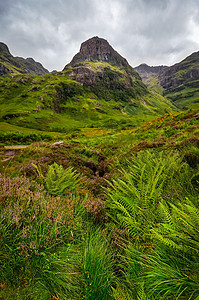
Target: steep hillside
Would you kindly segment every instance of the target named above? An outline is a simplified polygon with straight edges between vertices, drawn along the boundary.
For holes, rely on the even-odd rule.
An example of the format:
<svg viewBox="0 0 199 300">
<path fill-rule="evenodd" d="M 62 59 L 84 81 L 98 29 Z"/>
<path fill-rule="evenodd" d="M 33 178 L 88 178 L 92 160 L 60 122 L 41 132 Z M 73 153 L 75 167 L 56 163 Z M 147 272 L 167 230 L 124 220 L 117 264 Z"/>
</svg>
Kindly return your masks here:
<svg viewBox="0 0 199 300">
<path fill-rule="evenodd" d="M 6 44 L 0 42 L 0 76 L 8 74 L 12 74 L 14 75 L 26 73 L 41 75 L 49 73 L 49 71 L 42 66 L 39 62 L 35 62 L 33 58 L 29 58 L 25 59 L 21 57 L 15 57 L 10 53 L 9 49 Z"/>
<path fill-rule="evenodd" d="M 159 77 L 161 86 L 165 89 L 165 95 L 174 102 L 176 106 L 185 109 L 189 107 L 195 107 L 199 101 L 199 52 L 195 52 L 186 58 L 182 61 L 172 66 L 167 68 L 161 73 Z"/>
</svg>

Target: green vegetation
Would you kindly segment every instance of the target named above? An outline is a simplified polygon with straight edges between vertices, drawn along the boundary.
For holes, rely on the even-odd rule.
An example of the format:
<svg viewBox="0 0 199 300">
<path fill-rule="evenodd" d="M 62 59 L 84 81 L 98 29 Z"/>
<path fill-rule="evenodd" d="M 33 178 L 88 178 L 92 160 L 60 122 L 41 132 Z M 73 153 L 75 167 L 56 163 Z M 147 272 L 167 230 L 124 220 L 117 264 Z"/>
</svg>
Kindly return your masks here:
<svg viewBox="0 0 199 300">
<path fill-rule="evenodd" d="M 199 241 L 198 237 L 199 145 L 199 113 L 196 100 L 194 106 L 182 99 L 181 105 L 191 108 L 181 112 L 168 100 L 153 90 L 149 91 L 133 77 L 130 86 L 126 86 L 125 70 L 103 63 L 88 63 L 87 67 L 98 73 L 103 68 L 104 76 L 98 80 L 96 85 L 82 84 L 70 79 L 66 72 L 36 76 L 30 74 L 0 77 L 0 262 L 0 298 L 4 300 L 42 300 L 59 299 L 116 300 L 120 299 L 151 300 L 194 300 L 199 298 L 199 267 L 198 263 Z M 192 97 L 197 100 L 197 93 L 193 93 Z"/>
<path fill-rule="evenodd" d="M 59 137 L 63 142 L 53 143 L 58 140 L 51 134 L 52 141 L 37 140 L 37 133 L 30 138 L 35 139 L 34 144 L 18 150 L 2 141 L 0 170 L 1 174 L 0 183 L 0 228 L 1 232 L 0 247 L 0 279 L 1 287 L 0 296 L 4 299 L 91 299 L 197 299 L 199 293 L 198 280 L 198 200 L 199 180 L 198 167 L 199 163 L 198 110 L 191 110 L 184 112 L 168 113 L 161 117 L 145 123 L 138 127 L 125 129 L 87 128 L 69 134 L 61 133 Z M 10 135 L 10 143 L 17 143 L 16 134 Z M 6 156 L 7 151 L 17 151 L 11 156 Z"/>
<path fill-rule="evenodd" d="M 170 102 L 157 94 L 148 93 L 142 83 L 133 82 L 131 87 L 126 88 L 125 83 L 120 76 L 121 72 L 106 68 L 103 79 L 96 86 L 88 85 L 82 85 L 75 81 L 68 79 L 67 73 L 62 73 L 39 76 L 27 74 L 13 77 L 0 77 L 0 122 L 23 128 L 30 128 L 36 130 L 41 130 L 51 132 L 67 132 L 81 128 L 90 128 L 94 127 L 101 128 L 113 128 L 135 126 L 139 125 L 144 121 L 148 121 L 159 116 L 163 113 L 172 111 L 174 107 Z M 111 86 L 106 86 L 108 81 Z"/>
</svg>

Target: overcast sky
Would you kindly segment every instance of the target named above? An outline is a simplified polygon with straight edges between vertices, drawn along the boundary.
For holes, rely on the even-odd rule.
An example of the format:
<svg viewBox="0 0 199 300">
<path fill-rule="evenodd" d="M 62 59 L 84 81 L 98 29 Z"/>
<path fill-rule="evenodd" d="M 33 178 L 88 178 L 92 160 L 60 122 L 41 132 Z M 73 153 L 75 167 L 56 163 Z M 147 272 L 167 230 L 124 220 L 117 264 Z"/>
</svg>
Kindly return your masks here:
<svg viewBox="0 0 199 300">
<path fill-rule="evenodd" d="M 0 0 L 0 40 L 8 45 L 10 51 L 14 56 L 31 57 L 40 62 L 49 70 L 62 70 L 66 64 L 70 62 L 72 58 L 78 51 L 82 42 L 94 36 L 98 36 L 107 39 L 114 49 L 127 59 L 130 64 L 134 67 L 142 63 L 146 63 L 150 65 L 171 65 L 180 61 L 195 51 L 199 51 L 199 0 Z"/>
</svg>

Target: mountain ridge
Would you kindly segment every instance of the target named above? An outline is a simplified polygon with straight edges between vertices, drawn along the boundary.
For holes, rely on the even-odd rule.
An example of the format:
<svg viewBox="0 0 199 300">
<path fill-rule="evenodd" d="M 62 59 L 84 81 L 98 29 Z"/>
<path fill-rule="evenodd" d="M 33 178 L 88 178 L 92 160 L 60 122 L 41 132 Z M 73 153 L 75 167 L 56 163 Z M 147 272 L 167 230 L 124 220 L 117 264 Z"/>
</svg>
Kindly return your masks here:
<svg viewBox="0 0 199 300">
<path fill-rule="evenodd" d="M 33 58 L 29 58 L 15 57 L 11 54 L 9 49 L 7 45 L 5 43 L 1 42 L 0 43 L 0 76 L 2 76 L 8 74 L 14 74 L 12 75 L 31 73 L 29 74 L 42 75 L 47 74 L 50 72 L 45 68 L 44 68 L 42 64 L 38 62 L 36 62 Z"/>
</svg>

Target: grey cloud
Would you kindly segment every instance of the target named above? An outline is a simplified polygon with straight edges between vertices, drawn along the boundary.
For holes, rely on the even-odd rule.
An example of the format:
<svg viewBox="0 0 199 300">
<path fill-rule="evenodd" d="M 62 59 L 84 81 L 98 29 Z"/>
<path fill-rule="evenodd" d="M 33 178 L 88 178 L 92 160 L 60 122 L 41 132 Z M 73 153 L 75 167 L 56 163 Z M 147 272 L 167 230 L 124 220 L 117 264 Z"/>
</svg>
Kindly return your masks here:
<svg viewBox="0 0 199 300">
<path fill-rule="evenodd" d="M 14 55 L 26 57 L 32 57 L 40 62 L 50 70 L 55 69 L 61 70 L 72 58 L 79 50 L 81 42 L 95 35 L 105 38 L 110 42 L 110 44 L 134 66 L 143 62 L 154 65 L 159 64 L 171 64 L 176 62 L 195 51 L 199 50 L 199 43 L 196 37 L 199 26 L 199 20 L 198 16 L 199 8 L 199 4 L 198 0 L 103 0 L 58 0 L 54 1 L 50 0 L 0 0 L 0 32 L 1 40 L 7 44 Z M 195 27 L 196 34 L 192 34 Z"/>
</svg>

